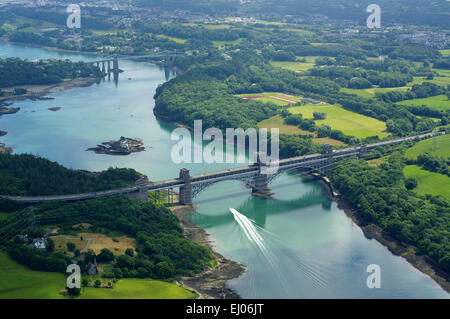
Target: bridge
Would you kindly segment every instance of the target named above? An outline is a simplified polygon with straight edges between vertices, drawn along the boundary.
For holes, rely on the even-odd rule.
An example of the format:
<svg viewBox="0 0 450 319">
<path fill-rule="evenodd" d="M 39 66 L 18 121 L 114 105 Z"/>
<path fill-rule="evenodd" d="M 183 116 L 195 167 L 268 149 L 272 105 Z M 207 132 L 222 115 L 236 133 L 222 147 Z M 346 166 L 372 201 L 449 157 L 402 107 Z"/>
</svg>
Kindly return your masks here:
<svg viewBox="0 0 450 319">
<path fill-rule="evenodd" d="M 279 167 L 274 173 L 266 171 L 267 166 L 259 161 L 259 156 L 257 163 L 251 165 L 190 176 L 189 169 L 182 168 L 178 178 L 171 179 L 154 182 L 147 182 L 132 186 L 118 189 L 79 194 L 46 196 L 2 196 L 6 198 L 28 204 L 53 201 L 78 201 L 114 195 L 128 195 L 141 200 L 148 200 L 148 192 L 154 192 L 167 191 L 168 199 L 173 202 L 174 189 L 179 188 L 179 204 L 184 205 L 192 205 L 192 200 L 208 187 L 219 182 L 230 180 L 239 180 L 252 189 L 252 195 L 270 196 L 269 184 L 278 176 L 286 172 L 298 169 L 306 169 L 327 175 L 332 171 L 334 162 L 351 157 L 359 158 L 371 150 L 380 147 L 399 144 L 405 141 L 433 137 L 433 133 L 408 137 L 337 150 L 333 150 L 331 145 L 325 144 L 321 153 L 284 159 L 273 163 Z"/>
<path fill-rule="evenodd" d="M 87 62 L 87 64 L 96 65 L 99 69 L 101 65 L 101 70 L 103 74 L 115 73 L 119 73 L 123 72 L 119 67 L 119 60 L 154 60 L 159 59 L 164 61 L 164 65 L 167 66 L 173 65 L 175 58 L 179 56 L 186 56 L 185 53 L 165 51 L 160 51 L 162 52 L 158 52 L 146 55 L 137 56 L 133 56 L 115 55 L 107 57 L 101 60 L 95 61 Z"/>
</svg>

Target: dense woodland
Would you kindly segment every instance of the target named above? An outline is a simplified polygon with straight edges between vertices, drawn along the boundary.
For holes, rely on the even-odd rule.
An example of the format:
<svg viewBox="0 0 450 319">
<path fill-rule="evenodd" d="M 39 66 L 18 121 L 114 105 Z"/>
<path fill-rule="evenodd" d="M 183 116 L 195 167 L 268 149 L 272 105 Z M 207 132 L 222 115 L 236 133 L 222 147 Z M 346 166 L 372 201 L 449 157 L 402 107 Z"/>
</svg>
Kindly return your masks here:
<svg viewBox="0 0 450 319">
<path fill-rule="evenodd" d="M 366 162 L 354 160 L 350 162 L 346 161 L 339 165 L 339 169 L 334 170 L 331 178 L 335 187 L 344 195 L 347 200 L 357 208 L 360 216 L 367 222 L 371 222 L 376 224 L 393 237 L 403 242 L 411 244 L 417 247 L 417 253 L 429 256 L 445 270 L 450 272 L 450 244 L 448 234 L 450 227 L 450 204 L 441 198 L 429 196 L 421 197 L 412 192 L 407 190 L 402 172 L 404 165 L 401 155 L 397 153 L 390 157 L 388 161 L 377 167 L 370 166 Z"/>
<path fill-rule="evenodd" d="M 61 203 L 55 202 L 38 205 L 34 207 L 37 222 L 41 227 L 33 230 L 26 228 L 22 230 L 21 234 L 28 234 L 32 237 L 42 232 L 47 225 L 57 226 L 61 228 L 60 232 L 73 233 L 72 225 L 80 223 L 88 223 L 92 225 L 89 231 L 108 234 L 112 232 L 124 234 L 137 240 L 138 246 L 135 252 L 127 250 L 124 255 L 115 255 L 105 248 L 97 256 L 91 251 L 81 253 L 81 257 L 78 263 L 84 272 L 86 263 L 93 262 L 96 256 L 98 262 L 105 262 L 114 264 L 111 271 L 102 273 L 104 277 L 117 279 L 134 277 L 141 278 L 168 279 L 178 275 L 192 275 L 211 265 L 212 255 L 207 249 L 196 244 L 184 237 L 183 232 L 176 217 L 166 208 L 162 206 L 156 206 L 149 202 L 141 202 L 125 197 L 116 196 L 74 203 Z M 66 253 L 54 251 L 54 245 L 49 244 L 46 251 L 40 251 L 28 246 L 16 239 L 9 247 L 11 258 L 36 270 L 65 272 L 67 265 L 72 262 Z M 48 243 L 53 241 L 50 236 Z"/>
<path fill-rule="evenodd" d="M 67 169 L 58 163 L 52 162 L 46 159 L 27 154 L 13 155 L 0 153 L 0 194 L 7 195 L 18 195 L 22 196 L 27 195 L 31 196 L 44 195 L 72 194 L 110 189 L 129 186 L 139 179 L 141 175 L 132 169 L 120 168 L 109 168 L 108 170 L 98 173 L 92 173 Z"/>
<path fill-rule="evenodd" d="M 87 64 L 83 62 L 71 62 L 67 60 L 64 61 L 55 59 L 53 60 L 42 60 L 35 62 L 14 58 L 10 58 L 6 59 L 0 59 L 0 87 L 10 87 L 20 85 L 52 84 L 61 82 L 66 79 L 73 79 L 81 77 L 87 77 L 91 76 L 100 77 L 101 73 L 100 69 L 93 65 Z"/>
</svg>

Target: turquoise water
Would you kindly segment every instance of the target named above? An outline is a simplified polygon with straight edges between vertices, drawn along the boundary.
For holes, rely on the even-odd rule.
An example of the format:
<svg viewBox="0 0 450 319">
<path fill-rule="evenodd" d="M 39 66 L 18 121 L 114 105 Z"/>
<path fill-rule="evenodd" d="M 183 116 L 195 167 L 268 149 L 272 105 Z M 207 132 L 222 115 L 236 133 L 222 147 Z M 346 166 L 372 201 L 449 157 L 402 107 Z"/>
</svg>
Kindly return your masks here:
<svg viewBox="0 0 450 319">
<path fill-rule="evenodd" d="M 402 258 L 391 254 L 387 249 L 377 242 L 366 238 L 358 226 L 353 223 L 336 204 L 325 197 L 318 183 L 306 181 L 296 174 L 286 174 L 275 180 L 271 186 L 274 196 L 267 200 L 252 197 L 249 190 L 237 182 L 225 182 L 211 186 L 195 200 L 196 209 L 191 214 L 192 221 L 204 228 L 210 234 L 217 251 L 230 258 L 246 265 L 247 271 L 242 277 L 230 281 L 229 286 L 247 298 L 448 298 L 448 294 L 430 278 L 416 270 Z M 18 101 L 13 106 L 22 108 L 18 113 L 0 117 L 0 129 L 9 132 L 0 141 L 14 148 L 15 153 L 31 153 L 43 156 L 71 168 L 97 171 L 111 167 L 131 167 L 144 173 L 154 180 L 177 177 L 180 167 L 189 167 L 193 173 L 211 171 L 237 165 L 173 164 L 170 154 L 175 141 L 170 138 L 175 126 L 155 118 L 152 110 L 154 106 L 153 96 L 157 86 L 174 76 L 173 72 L 153 64 L 121 60 L 120 68 L 125 70 L 116 82 L 112 79 L 106 79 L 86 88 L 78 88 L 51 95 L 55 100 L 37 101 Z M 123 157 L 116 157 L 96 154 L 85 150 L 102 142 L 117 139 L 121 136 L 142 138 L 148 147 L 146 151 Z M 0 43 L 0 57 L 45 58 L 67 58 L 73 60 L 96 60 L 96 56 L 67 53 Z M 261 251 L 261 247 L 250 241 L 229 211 L 231 206 L 254 222 L 264 248 L 277 264 L 273 265 Z M 366 267 L 371 264 L 378 264 L 381 268 L 381 289 L 369 289 L 366 285 Z M 62 107 L 58 112 L 48 111 L 49 107 Z"/>
</svg>

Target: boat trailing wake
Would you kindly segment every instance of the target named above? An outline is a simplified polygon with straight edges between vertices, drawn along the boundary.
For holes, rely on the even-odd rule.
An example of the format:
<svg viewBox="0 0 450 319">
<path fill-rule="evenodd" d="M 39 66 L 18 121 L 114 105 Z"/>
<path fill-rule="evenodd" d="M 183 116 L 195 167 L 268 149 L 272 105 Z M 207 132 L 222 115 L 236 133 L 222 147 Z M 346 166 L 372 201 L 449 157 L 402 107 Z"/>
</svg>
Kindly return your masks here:
<svg viewBox="0 0 450 319">
<path fill-rule="evenodd" d="M 286 277 L 275 260 L 286 260 L 286 258 L 301 271 L 302 274 L 312 282 L 315 287 L 320 288 L 325 288 L 327 285 L 327 281 L 323 276 L 325 272 L 318 265 L 314 266 L 306 264 L 300 256 L 293 256 L 289 254 L 284 255 L 279 258 L 276 257 L 266 244 L 271 244 L 265 242 L 263 236 L 268 239 L 278 242 L 285 242 L 275 234 L 258 226 L 244 215 L 240 213 L 234 208 L 229 208 L 229 209 L 238 225 L 249 242 L 254 245 L 264 258 L 263 259 L 270 267 L 276 276 L 283 290 L 287 292 L 289 287 L 294 283 Z"/>
</svg>

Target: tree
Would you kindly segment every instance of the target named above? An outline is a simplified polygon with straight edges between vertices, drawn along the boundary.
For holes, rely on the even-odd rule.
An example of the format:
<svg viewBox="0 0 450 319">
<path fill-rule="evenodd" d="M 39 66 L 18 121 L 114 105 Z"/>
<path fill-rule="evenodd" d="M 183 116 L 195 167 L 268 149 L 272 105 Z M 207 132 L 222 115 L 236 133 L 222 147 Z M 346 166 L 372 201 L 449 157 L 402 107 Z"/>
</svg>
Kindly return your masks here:
<svg viewBox="0 0 450 319">
<path fill-rule="evenodd" d="M 125 254 L 130 255 L 128 256 L 133 257 L 134 253 L 133 249 L 131 248 L 127 248 L 125 252 Z"/>
<path fill-rule="evenodd" d="M 97 255 L 96 260 L 100 262 L 106 262 L 113 261 L 114 259 L 114 255 L 109 249 L 105 248 L 103 248 L 100 253 L 101 254 Z"/>
<path fill-rule="evenodd" d="M 405 181 L 405 187 L 409 190 L 415 189 L 418 185 L 418 183 L 416 179 L 414 178 L 407 178 Z"/>
<path fill-rule="evenodd" d="M 55 246 L 54 242 L 51 238 L 47 238 L 46 243 L 46 250 L 49 252 L 53 252 L 54 250 L 54 246 Z"/>
<path fill-rule="evenodd" d="M 74 243 L 70 242 L 68 242 L 67 245 L 67 249 L 72 252 L 74 251 L 76 247 Z"/>
<path fill-rule="evenodd" d="M 327 116 L 327 114 L 323 112 L 313 112 L 314 121 L 315 120 L 325 120 Z"/>
<path fill-rule="evenodd" d="M 72 288 L 66 287 L 66 289 L 69 295 L 74 296 L 79 296 L 81 292 L 81 289 L 79 288 L 75 288 L 77 287 Z"/>
</svg>

